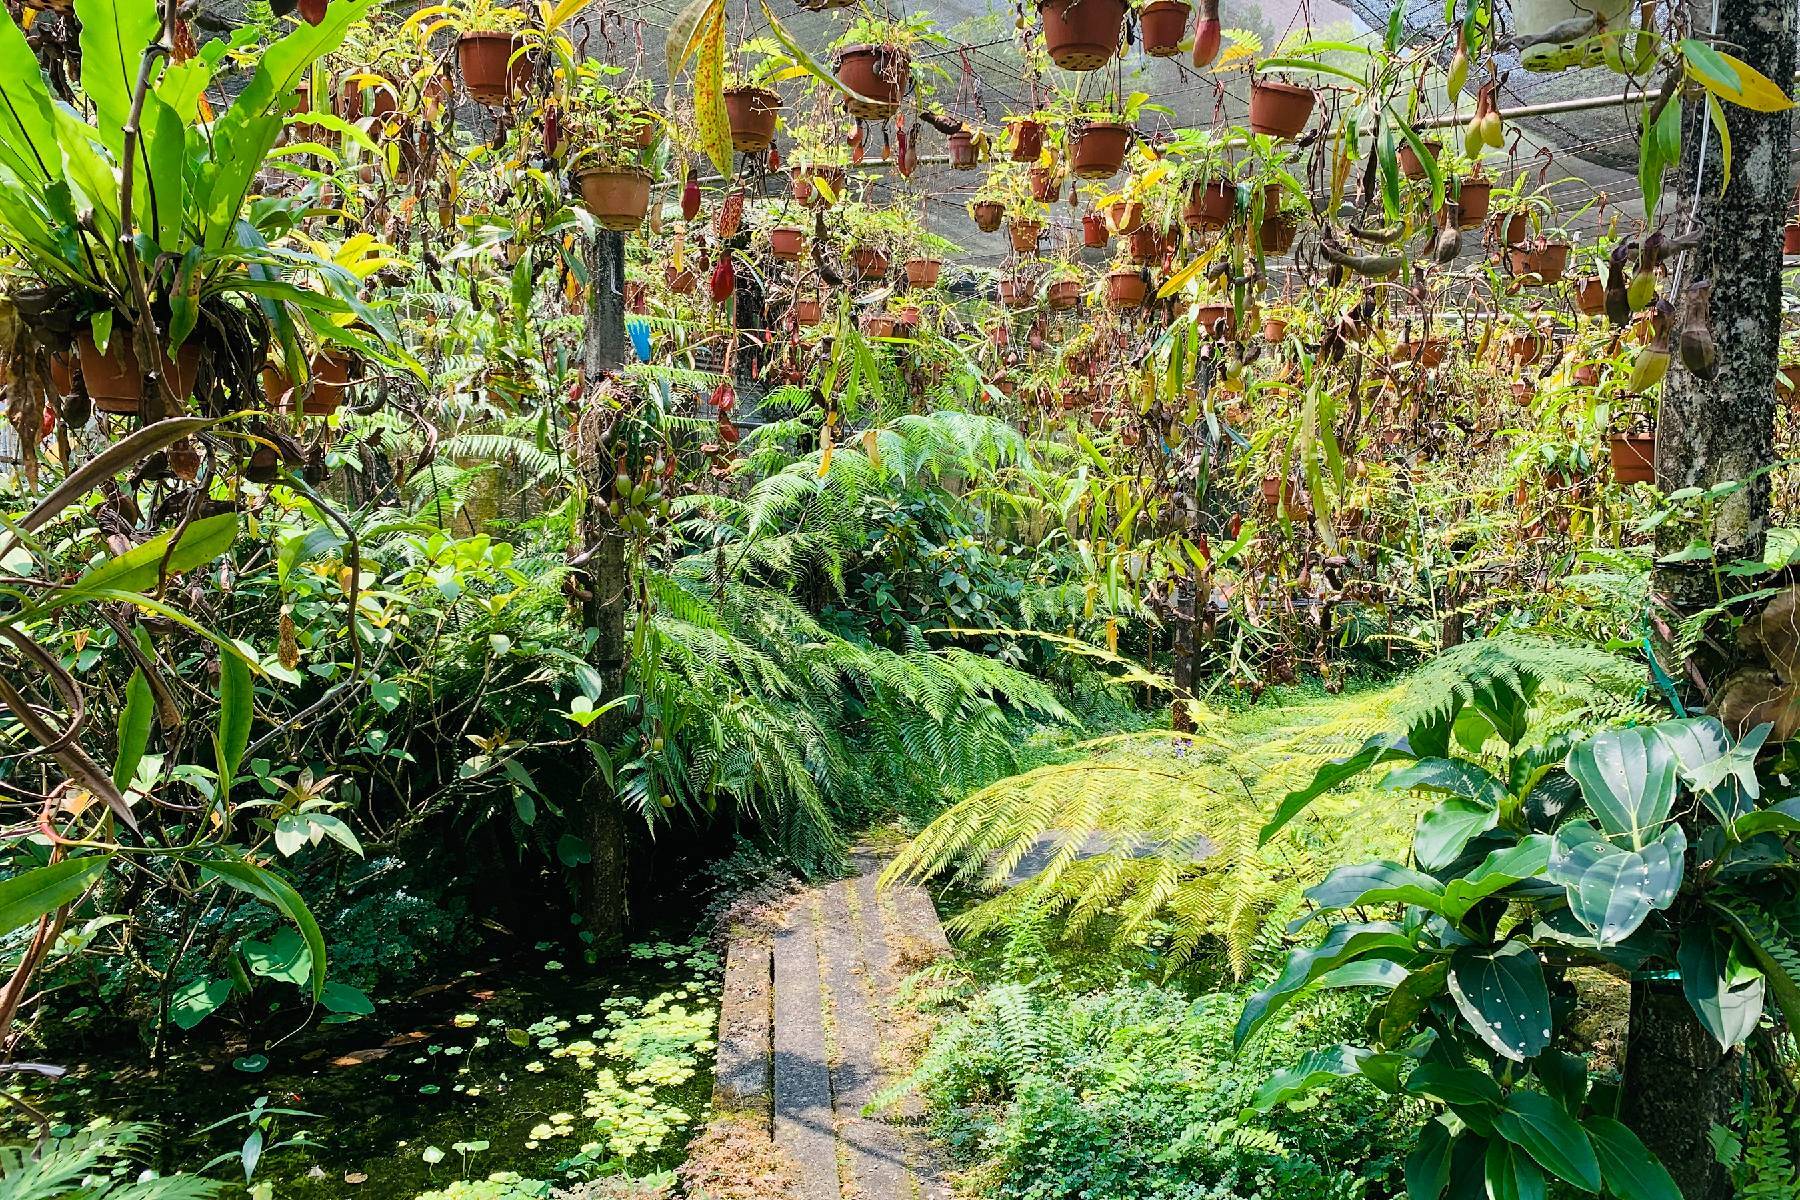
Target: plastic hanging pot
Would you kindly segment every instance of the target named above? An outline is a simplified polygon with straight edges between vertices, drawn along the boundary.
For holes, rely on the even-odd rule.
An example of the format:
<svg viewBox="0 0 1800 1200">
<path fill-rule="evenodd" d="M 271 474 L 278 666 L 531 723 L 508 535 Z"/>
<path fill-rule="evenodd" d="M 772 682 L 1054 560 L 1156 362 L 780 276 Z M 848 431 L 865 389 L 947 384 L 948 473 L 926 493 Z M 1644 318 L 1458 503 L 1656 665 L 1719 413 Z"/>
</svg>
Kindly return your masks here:
<svg viewBox="0 0 1800 1200">
<path fill-rule="evenodd" d="M 1141 272 L 1120 270 L 1109 273 L 1106 282 L 1108 305 L 1117 310 L 1130 310 L 1142 307 L 1148 292 L 1148 286 Z"/>
<path fill-rule="evenodd" d="M 591 168 L 580 172 L 576 178 L 584 207 L 607 229 L 618 232 L 627 232 L 637 229 L 642 223 L 648 210 L 652 180 L 647 172 L 627 167 Z"/>
<path fill-rule="evenodd" d="M 1249 110 L 1250 125 L 1254 132 L 1284 140 L 1291 140 L 1304 130 L 1315 106 L 1316 96 L 1312 89 L 1274 81 L 1258 80 L 1252 85 Z"/>
<path fill-rule="evenodd" d="M 908 260 L 904 266 L 909 286 L 915 288 L 928 288 L 936 286 L 941 274 L 942 264 L 940 260 L 920 257 Z"/>
<path fill-rule="evenodd" d="M 869 120 L 885 120 L 897 113 L 910 72 L 910 59 L 905 51 L 890 47 L 864 44 L 848 46 L 839 51 L 835 72 L 839 82 L 860 98 L 846 98 L 846 106 L 853 115 Z"/>
<path fill-rule="evenodd" d="M 1126 10 L 1125 0 L 1043 0 L 1038 6 L 1047 50 L 1054 63 L 1062 69 L 1079 72 L 1094 71 L 1105 65 L 1117 54 L 1121 41 Z"/>
<path fill-rule="evenodd" d="M 1042 123 L 1034 120 L 1024 120 L 1014 123 L 1010 153 L 1011 161 L 1033 163 L 1038 161 L 1042 152 L 1045 129 Z"/>
<path fill-rule="evenodd" d="M 1614 436 L 1609 440 L 1609 456 L 1615 480 L 1623 484 L 1655 481 L 1656 436 L 1652 434 L 1627 434 Z"/>
<path fill-rule="evenodd" d="M 1075 175 L 1089 180 L 1109 178 L 1121 169 L 1135 132 L 1131 126 L 1115 121 L 1089 121 L 1074 130 L 1071 137 L 1071 169 Z M 1082 0 L 1088 4 L 1094 0 Z"/>
<path fill-rule="evenodd" d="M 782 104 L 778 94 L 768 89 L 746 86 L 727 89 L 724 96 L 733 147 L 739 152 L 754 153 L 767 149 L 773 142 L 777 120 Z"/>
<path fill-rule="evenodd" d="M 804 231 L 796 227 L 778 227 L 770 231 L 771 253 L 778 261 L 791 262 L 800 259 L 804 245 Z"/>
<path fill-rule="evenodd" d="M 472 98 L 483 105 L 496 106 L 505 104 L 529 84 L 533 73 L 532 63 L 525 54 L 516 54 L 521 40 L 511 33 L 478 31 L 462 34 L 457 44 L 458 62 L 465 86 Z"/>
<path fill-rule="evenodd" d="M 94 407 L 104 412 L 131 415 L 140 412 L 144 372 L 140 365 L 133 342 L 133 329 L 116 320 L 105 353 L 99 350 L 90 328 L 82 330 L 77 339 L 77 351 L 83 382 Z M 165 358 L 162 372 L 170 380 L 175 396 L 184 400 L 192 394 L 200 361 L 200 345 L 191 340 L 182 345 L 172 361 Z"/>
<path fill-rule="evenodd" d="M 971 216 L 978 229 L 983 232 L 993 232 L 998 230 L 1005 216 L 1005 205 L 997 201 L 977 201 L 971 207 Z"/>
<path fill-rule="evenodd" d="M 973 131 L 960 130 L 948 136 L 947 143 L 947 151 L 951 168 L 964 171 L 975 169 L 978 163 Z"/>
<path fill-rule="evenodd" d="M 1151 57 L 1172 57 L 1178 54 L 1186 33 L 1188 20 L 1192 10 L 1191 5 L 1184 0 L 1154 0 L 1139 13 L 1140 32 L 1143 52 Z"/>
</svg>

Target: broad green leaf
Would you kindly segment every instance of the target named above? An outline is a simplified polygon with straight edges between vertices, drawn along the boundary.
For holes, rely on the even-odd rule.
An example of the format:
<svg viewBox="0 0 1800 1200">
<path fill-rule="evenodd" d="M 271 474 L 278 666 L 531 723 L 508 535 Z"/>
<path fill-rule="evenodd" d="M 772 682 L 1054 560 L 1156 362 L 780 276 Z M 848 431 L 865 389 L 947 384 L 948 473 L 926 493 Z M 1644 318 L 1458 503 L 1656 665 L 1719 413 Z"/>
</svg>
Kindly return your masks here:
<svg viewBox="0 0 1800 1200">
<path fill-rule="evenodd" d="M 1571 912 L 1603 947 L 1623 941 L 1635 932 L 1652 911 L 1665 909 L 1673 902 L 1682 878 L 1686 841 L 1681 825 L 1668 825 L 1662 837 L 1639 851 L 1617 849 L 1586 824 L 1575 821 L 1558 832 L 1546 875 L 1565 889 Z"/>
<path fill-rule="evenodd" d="M 10 13 L 0 16 L 0 163 L 22 182 L 40 190 L 62 176 L 61 153 L 56 139 L 53 103 L 41 66 Z"/>
<path fill-rule="evenodd" d="M 1319 796 L 1379 764 L 1415 759 L 1404 737 L 1391 734 L 1382 734 L 1371 737 L 1348 758 L 1327 763 L 1318 768 L 1309 784 L 1286 795 L 1273 817 L 1263 827 L 1259 836 L 1259 845 L 1266 845 L 1276 833 L 1307 807 Z"/>
<path fill-rule="evenodd" d="M 211 562 L 229 550 L 238 533 L 238 514 L 224 513 L 190 522 L 185 528 L 177 526 L 87 570 L 68 588 L 53 596 L 47 607 L 53 608 L 79 602 L 95 591 L 151 592 L 166 575 L 172 577 Z M 181 536 L 170 545 L 177 532 Z"/>
<path fill-rule="evenodd" d="M 1439 1200 L 1449 1180 L 1451 1160 L 1452 1138 L 1447 1128 L 1439 1120 L 1431 1120 L 1422 1130 L 1414 1147 L 1405 1160 L 1405 1178 L 1408 1200 Z"/>
<path fill-rule="evenodd" d="M 1412 1095 L 1430 1097 L 1455 1106 L 1480 1106 L 1498 1108 L 1503 1100 L 1503 1094 L 1497 1082 L 1487 1072 L 1471 1067 L 1460 1067 L 1432 1061 L 1419 1064 L 1407 1078 L 1404 1089 Z"/>
<path fill-rule="evenodd" d="M 1382 780 L 1380 787 L 1385 790 L 1408 790 L 1444 794 L 1477 802 L 1490 809 L 1497 808 L 1506 797 L 1506 787 L 1494 775 L 1477 764 L 1461 760 L 1436 757 L 1421 759 L 1416 763 L 1393 770 Z"/>
<path fill-rule="evenodd" d="M 80 27 L 80 58 L 82 91 L 93 107 L 95 132 L 116 159 L 123 155 L 123 130 L 131 110 L 135 84 L 145 49 L 160 33 L 160 17 L 156 0 L 76 0 L 75 11 Z"/>
<path fill-rule="evenodd" d="M 112 775 L 114 785 L 122 791 L 128 787 L 134 778 L 145 751 L 155 715 L 155 704 L 150 685 L 142 670 L 135 668 L 127 683 L 125 704 L 121 707 L 117 724 L 117 750 Z"/>
<path fill-rule="evenodd" d="M 1464 876 L 1450 880 L 1444 887 L 1442 911 L 1454 921 L 1458 921 L 1479 901 L 1517 883 L 1541 877 L 1547 868 L 1553 847 L 1553 839 L 1547 834 L 1530 834 L 1514 845 L 1493 851 L 1478 865 Z"/>
<path fill-rule="evenodd" d="M 332 1013 L 352 1015 L 371 1015 L 375 1010 L 375 1005 L 363 991 L 352 986 L 335 981 L 328 981 L 324 987 L 321 998 L 322 1005 Z"/>
<path fill-rule="evenodd" d="M 1772 832 L 1787 834 L 1800 832 L 1800 797 L 1779 802 L 1769 808 L 1746 813 L 1736 819 L 1731 825 L 1732 837 L 1741 841 L 1760 834 Z"/>
<path fill-rule="evenodd" d="M 1278 1070 L 1259 1087 L 1249 1105 L 1258 1112 L 1266 1112 L 1279 1104 L 1305 1095 L 1337 1078 L 1359 1075 L 1364 1061 L 1374 1053 L 1365 1047 L 1341 1044 L 1307 1053 L 1294 1066 Z"/>
<path fill-rule="evenodd" d="M 1247 1001 L 1234 1033 L 1235 1043 L 1240 1046 L 1265 1023 L 1276 1015 L 1313 981 L 1335 968 L 1365 956 L 1376 955 L 1386 958 L 1402 957 L 1413 952 L 1413 940 L 1400 926 L 1384 922 L 1333 926 L 1320 945 L 1291 952 L 1281 973 L 1272 984 L 1256 993 Z"/>
<path fill-rule="evenodd" d="M 232 982 L 227 979 L 207 980 L 200 977 L 177 989 L 171 996 L 169 1013 L 171 1021 L 182 1031 L 191 1030 L 224 1003 L 232 994 Z"/>
<path fill-rule="evenodd" d="M 1549 995 L 1541 964 L 1532 949 L 1514 940 L 1490 953 L 1468 946 L 1453 954 L 1448 982 L 1450 993 L 1473 1032 L 1500 1055 L 1521 1063 L 1544 1049 L 1551 1041 L 1552 1023 Z"/>
<path fill-rule="evenodd" d="M 1671 811 L 1676 790 L 1674 753 L 1654 728 L 1636 727 L 1605 731 L 1576 746 L 1569 754 L 1567 769 L 1581 787 L 1585 799 L 1607 833 L 1630 838 L 1633 849 L 1640 849 L 1659 834 Z"/>
<path fill-rule="evenodd" d="M 1445 990 L 1449 964 L 1447 960 L 1439 959 L 1411 971 L 1394 989 L 1383 1008 L 1378 1030 L 1381 1044 L 1390 1047 L 1400 1046 L 1411 1037 L 1419 1017 L 1423 1014 L 1432 999 Z"/>
<path fill-rule="evenodd" d="M 1682 928 L 1677 958 L 1686 998 L 1702 1024 L 1725 1051 L 1744 1043 L 1755 1030 L 1763 1012 L 1765 980 L 1760 971 L 1733 969 L 1731 952 L 1736 940 L 1733 936 L 1709 924 L 1689 923 Z"/>
<path fill-rule="evenodd" d="M 1542 1172 L 1523 1149 L 1496 1137 L 1487 1144 L 1485 1166 L 1485 1182 L 1489 1200 L 1547 1200 L 1547 1182 Z"/>
<path fill-rule="evenodd" d="M 1496 1131 L 1510 1142 L 1525 1149 L 1539 1166 L 1585 1191 L 1598 1192 L 1602 1182 L 1599 1165 L 1589 1138 L 1579 1123 L 1555 1100 L 1544 1093 L 1515 1088 L 1495 1122 Z"/>
<path fill-rule="evenodd" d="M 1460 856 L 1471 839 L 1494 828 L 1498 821 L 1498 810 L 1470 800 L 1452 798 L 1444 801 L 1421 817 L 1415 834 L 1414 855 L 1427 870 L 1440 870 L 1452 863 Z"/>
<path fill-rule="evenodd" d="M 0 937 L 10 933 L 80 898 L 108 867 L 110 855 L 88 855 L 26 870 L 0 883 Z"/>
<path fill-rule="evenodd" d="M 266 868 L 237 859 L 213 859 L 199 863 L 204 870 L 228 885 L 266 902 L 294 923 L 304 940 L 310 956 L 311 991 L 316 1002 L 322 991 L 326 969 L 326 946 L 317 922 L 299 894 L 288 881 Z"/>
<path fill-rule="evenodd" d="M 1682 1200 L 1680 1191 L 1667 1170 L 1629 1128 L 1611 1117 L 1590 1116 L 1584 1123 L 1598 1161 L 1607 1191 L 1621 1200 Z"/>
<path fill-rule="evenodd" d="M 243 658 L 234 654 L 220 654 L 220 715 L 215 747 L 220 796 L 226 795 L 247 747 L 254 713 L 254 689 L 251 668 Z"/>
<path fill-rule="evenodd" d="M 1397 903 L 1415 905 L 1438 911 L 1442 898 L 1442 887 L 1434 878 L 1393 862 L 1377 861 L 1335 868 L 1323 881 L 1306 890 L 1305 896 L 1321 913 L 1355 906 Z"/>
<path fill-rule="evenodd" d="M 312 974 L 310 955 L 304 942 L 294 929 L 283 926 L 267 941 L 246 941 L 242 948 L 243 957 L 251 973 L 298 986 L 304 985 Z"/>
</svg>

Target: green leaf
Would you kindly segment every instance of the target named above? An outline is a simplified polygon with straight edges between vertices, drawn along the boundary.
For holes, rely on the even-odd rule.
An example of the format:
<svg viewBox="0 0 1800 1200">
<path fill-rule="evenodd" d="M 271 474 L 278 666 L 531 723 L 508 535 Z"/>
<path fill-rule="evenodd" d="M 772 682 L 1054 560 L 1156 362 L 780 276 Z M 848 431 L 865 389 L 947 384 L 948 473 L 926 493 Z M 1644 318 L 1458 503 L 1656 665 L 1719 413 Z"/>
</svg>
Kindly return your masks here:
<svg viewBox="0 0 1800 1200">
<path fill-rule="evenodd" d="M 1319 796 L 1379 764 L 1416 758 L 1402 735 L 1380 734 L 1372 737 L 1347 758 L 1327 763 L 1318 768 L 1309 784 L 1286 795 L 1273 817 L 1263 827 L 1259 836 L 1259 845 L 1267 845 L 1276 833 L 1297 816 Z"/>
<path fill-rule="evenodd" d="M 229 886 L 260 899 L 293 921 L 304 940 L 311 958 L 310 969 L 313 998 L 317 1000 L 322 992 L 326 968 L 326 946 L 319 926 L 302 898 L 289 882 L 266 868 L 236 859 L 212 859 L 198 864 L 207 872 Z"/>
<path fill-rule="evenodd" d="M 1495 1051 L 1510 1060 L 1522 1062 L 1544 1049 L 1551 1040 L 1552 1019 L 1549 996 L 1541 965 L 1535 953 L 1519 941 L 1509 941 L 1491 953 L 1472 947 L 1460 948 L 1452 957 L 1448 983 L 1450 994 L 1474 1033 Z"/>
<path fill-rule="evenodd" d="M 1259 1088 L 1250 1102 L 1250 1107 L 1259 1112 L 1268 1112 L 1277 1105 L 1305 1095 L 1337 1078 L 1359 1075 L 1364 1061 L 1374 1053 L 1365 1047 L 1342 1044 L 1307 1053 L 1296 1065 L 1276 1071 Z"/>
<path fill-rule="evenodd" d="M 586 842 L 579 838 L 569 834 L 564 834 L 558 840 L 556 851 L 559 859 L 565 867 L 572 867 L 592 861 L 592 851 Z"/>
<path fill-rule="evenodd" d="M 94 132 L 117 159 L 123 152 L 123 129 L 130 114 L 136 80 L 144 51 L 160 32 L 160 17 L 155 0 L 76 0 L 75 11 L 80 30 L 81 90 L 94 109 Z"/>
<path fill-rule="evenodd" d="M 1677 959 L 1681 974 L 1684 994 L 1703 1026 L 1726 1051 L 1745 1042 L 1755 1030 L 1763 1012 L 1765 980 L 1760 971 L 1733 971 L 1732 951 L 1736 938 L 1712 925 L 1691 923 L 1682 927 Z"/>
<path fill-rule="evenodd" d="M 155 703 L 149 683 L 141 668 L 136 668 L 129 679 L 125 690 L 126 700 L 120 711 L 117 726 L 117 750 L 112 775 L 115 786 L 123 792 L 134 778 L 145 751 L 155 714 Z"/>
<path fill-rule="evenodd" d="M 375 1004 L 361 989 L 335 981 L 329 981 L 324 986 L 321 996 L 321 1003 L 329 1012 L 350 1015 L 369 1015 L 375 1012 Z"/>
<path fill-rule="evenodd" d="M 1506 798 L 1507 792 L 1503 783 L 1492 774 L 1477 764 L 1461 760 L 1435 757 L 1422 759 L 1414 764 L 1394 769 L 1380 783 L 1382 790 L 1410 790 L 1448 795 L 1476 802 L 1488 808 L 1497 808 Z"/>
<path fill-rule="evenodd" d="M 1441 1121 L 1433 1120 L 1428 1122 L 1420 1134 L 1417 1142 L 1405 1161 L 1405 1178 L 1408 1200 L 1439 1200 L 1449 1181 L 1451 1159 L 1452 1137 Z"/>
<path fill-rule="evenodd" d="M 1514 1089 L 1495 1122 L 1496 1131 L 1508 1141 L 1525 1149 L 1540 1166 L 1584 1191 L 1598 1192 L 1602 1182 L 1599 1164 L 1586 1132 L 1561 1104 L 1545 1093 Z"/>
<path fill-rule="evenodd" d="M 1720 159 L 1721 173 L 1721 197 L 1729 185 L 1732 169 L 1732 139 L 1728 122 L 1716 96 L 1709 93 L 1705 98 L 1711 120 L 1712 127 L 1719 136 L 1721 153 Z"/>
<path fill-rule="evenodd" d="M 1470 1067 L 1461 1067 L 1433 1061 L 1420 1064 L 1407 1078 L 1404 1088 L 1409 1094 L 1434 1098 L 1450 1105 L 1497 1108 L 1503 1103 L 1503 1094 L 1499 1085 L 1487 1072 Z"/>
<path fill-rule="evenodd" d="M 1453 798 L 1444 801 L 1421 817 L 1414 839 L 1414 854 L 1420 864 L 1429 870 L 1441 870 L 1456 860 L 1471 839 L 1496 827 L 1499 815 L 1498 810 L 1470 800 Z"/>
<path fill-rule="evenodd" d="M 1449 964 L 1447 960 L 1439 959 L 1411 971 L 1406 979 L 1397 984 L 1383 1008 L 1379 1026 L 1380 1042 L 1386 1046 L 1399 1046 L 1409 1039 L 1419 1018 L 1425 1011 L 1431 999 L 1443 992 L 1446 986 Z"/>
<path fill-rule="evenodd" d="M 1436 880 L 1422 873 L 1392 862 L 1378 861 L 1336 868 L 1318 884 L 1306 890 L 1305 897 L 1322 913 L 1356 906 L 1395 903 L 1415 905 L 1438 911 L 1442 900 L 1442 887 Z"/>
<path fill-rule="evenodd" d="M 1669 825 L 1660 839 L 1639 851 L 1617 849 L 1587 824 L 1573 821 L 1559 830 L 1546 875 L 1564 888 L 1571 912 L 1602 946 L 1615 945 L 1632 935 L 1652 911 L 1665 909 L 1672 904 L 1681 882 L 1687 839 L 1681 825 Z"/>
<path fill-rule="evenodd" d="M 196 979 L 176 990 L 171 996 L 169 1014 L 171 1021 L 182 1031 L 191 1030 L 224 1003 L 231 995 L 232 985 L 229 979 L 204 980 Z"/>
<path fill-rule="evenodd" d="M 0 161 L 18 181 L 40 191 L 62 176 L 62 159 L 55 132 L 54 109 L 42 68 L 19 27 L 9 13 L 0 18 Z"/>
<path fill-rule="evenodd" d="M 1441 911 L 1453 921 L 1458 921 L 1478 902 L 1517 883 L 1542 876 L 1548 865 L 1553 850 L 1553 839 L 1547 834 L 1531 834 L 1521 839 L 1517 844 L 1492 851 L 1483 861 L 1465 875 L 1451 880 L 1445 885 Z"/>
<path fill-rule="evenodd" d="M 0 937 L 10 933 L 80 898 L 106 869 L 110 860 L 110 855 L 88 855 L 26 870 L 0 883 Z"/>
<path fill-rule="evenodd" d="M 1633 849 L 1638 849 L 1657 836 L 1672 810 L 1676 789 L 1674 753 L 1654 728 L 1636 727 L 1605 731 L 1576 746 L 1569 754 L 1567 769 L 1580 785 L 1584 797 L 1607 834 L 1630 837 Z"/>
<path fill-rule="evenodd" d="M 1485 1162 L 1485 1181 L 1489 1200 L 1546 1200 L 1547 1186 L 1545 1176 L 1524 1150 L 1507 1141 L 1496 1138 L 1488 1143 Z"/>
<path fill-rule="evenodd" d="M 1669 1173 L 1634 1133 L 1622 1123 L 1610 1117 L 1591 1116 L 1584 1122 L 1608 1192 L 1622 1200 L 1681 1200 L 1681 1193 Z"/>
<path fill-rule="evenodd" d="M 249 941 L 242 946 L 243 957 L 251 973 L 268 978 L 302 987 L 312 974 L 309 952 L 303 940 L 293 929 L 283 926 L 267 942 Z"/>
<path fill-rule="evenodd" d="M 1302 989 L 1332 969 L 1367 955 L 1395 958 L 1413 951 L 1413 939 L 1397 925 L 1385 922 L 1333 926 L 1319 946 L 1293 951 L 1289 956 L 1280 975 L 1272 984 L 1251 996 L 1245 1005 L 1234 1034 L 1235 1043 L 1240 1046 L 1258 1029 L 1291 1002 Z"/>
<path fill-rule="evenodd" d="M 238 533 L 238 514 L 224 513 L 191 522 L 184 528 L 177 526 L 87 570 L 68 588 L 53 595 L 44 608 L 53 609 L 86 600 L 90 593 L 102 590 L 146 593 L 154 589 L 164 576 L 165 556 L 167 576 L 184 573 L 216 559 L 229 550 Z"/>
<path fill-rule="evenodd" d="M 221 798 L 227 795 L 247 747 L 254 713 L 254 686 L 250 667 L 240 655 L 221 653 L 220 658 L 220 712 L 215 748 L 216 764 Z"/>
</svg>

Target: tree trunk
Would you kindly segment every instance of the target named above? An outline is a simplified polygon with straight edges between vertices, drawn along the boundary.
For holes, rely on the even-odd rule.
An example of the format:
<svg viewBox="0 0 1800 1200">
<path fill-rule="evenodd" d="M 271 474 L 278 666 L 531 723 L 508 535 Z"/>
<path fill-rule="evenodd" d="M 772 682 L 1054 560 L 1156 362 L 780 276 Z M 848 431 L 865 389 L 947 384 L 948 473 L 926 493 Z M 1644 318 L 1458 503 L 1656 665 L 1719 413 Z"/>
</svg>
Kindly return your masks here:
<svg viewBox="0 0 1800 1200">
<path fill-rule="evenodd" d="M 1707 1135 L 1714 1124 L 1727 1124 L 1740 1087 L 1740 1051 L 1725 1053 L 1700 1024 L 1675 980 L 1635 980 L 1632 985 L 1629 1041 L 1623 1077 L 1621 1116 L 1669 1170 L 1686 1200 L 1731 1200 L 1732 1188 L 1727 1170 L 1717 1161 Z"/>
<path fill-rule="evenodd" d="M 586 657 L 601 679 L 602 702 L 624 695 L 626 678 L 626 620 L 631 584 L 624 539 L 609 511 L 598 482 L 611 476 L 610 453 L 603 453 L 596 469 L 585 472 L 589 486 L 582 531 L 586 564 L 584 619 L 593 639 Z M 598 769 L 589 776 L 576 818 L 576 835 L 585 842 L 591 859 L 578 871 L 579 910 L 595 950 L 616 949 L 623 941 L 629 919 L 626 824 L 619 799 Z M 624 365 L 626 337 L 623 318 L 624 246 L 621 234 L 601 231 L 587 252 L 590 280 L 582 365 L 589 391 Z M 625 729 L 624 708 L 615 708 L 588 727 L 587 738 L 605 747 L 615 746 Z"/>
<path fill-rule="evenodd" d="M 1172 617 L 1173 651 L 1172 674 L 1174 697 L 1172 704 L 1171 726 L 1174 732 L 1191 733 L 1196 728 L 1187 702 L 1193 695 L 1197 653 L 1197 630 L 1205 602 L 1203 595 L 1207 576 L 1201 575 L 1196 578 L 1177 580 Z"/>
</svg>

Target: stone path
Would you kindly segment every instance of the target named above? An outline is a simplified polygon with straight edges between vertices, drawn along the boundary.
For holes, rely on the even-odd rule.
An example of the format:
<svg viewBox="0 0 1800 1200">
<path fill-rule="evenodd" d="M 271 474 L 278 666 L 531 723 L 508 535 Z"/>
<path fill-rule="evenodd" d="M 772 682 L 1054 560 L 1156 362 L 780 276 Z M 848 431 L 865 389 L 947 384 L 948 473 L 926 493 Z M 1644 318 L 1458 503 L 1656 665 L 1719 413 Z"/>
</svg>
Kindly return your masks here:
<svg viewBox="0 0 1800 1200">
<path fill-rule="evenodd" d="M 916 1108 L 865 1116 L 864 1108 L 890 1081 L 916 1035 L 897 1001 L 905 978 L 950 950 L 930 897 L 921 888 L 876 889 L 879 862 L 862 856 L 855 877 L 796 895 L 770 931 L 735 931 L 728 948 L 720 1022 L 714 1109 L 749 1121 L 770 1138 L 788 1162 L 791 1200 L 940 1200 L 949 1194 L 920 1132 L 907 1124 Z"/>
</svg>

